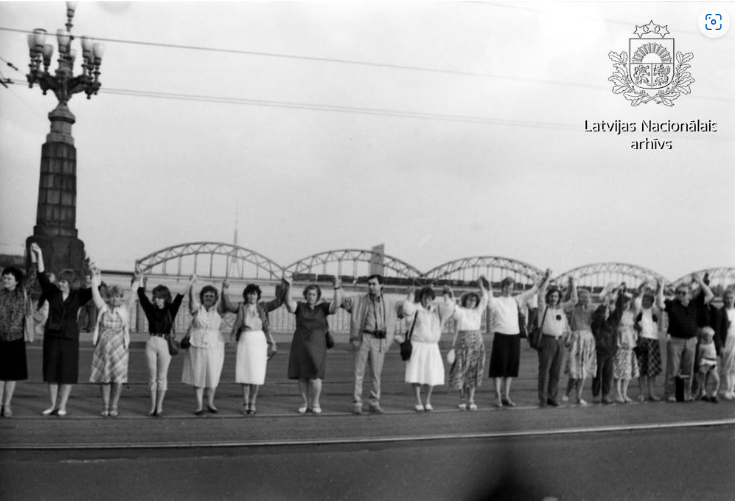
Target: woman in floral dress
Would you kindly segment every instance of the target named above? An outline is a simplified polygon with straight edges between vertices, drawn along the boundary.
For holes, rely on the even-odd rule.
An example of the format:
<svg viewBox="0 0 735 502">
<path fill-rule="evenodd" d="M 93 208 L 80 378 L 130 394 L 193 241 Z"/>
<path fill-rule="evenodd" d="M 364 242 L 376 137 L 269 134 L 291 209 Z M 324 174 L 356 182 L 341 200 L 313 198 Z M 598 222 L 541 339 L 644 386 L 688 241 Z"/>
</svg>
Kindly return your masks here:
<svg viewBox="0 0 735 502">
<path fill-rule="evenodd" d="M 582 406 L 588 405 L 582 397 L 585 380 L 589 377 L 594 377 L 597 370 L 596 345 L 591 328 L 592 314 L 595 310 L 591 303 L 591 296 L 588 290 L 581 288 L 578 291 L 578 301 L 571 313 L 571 334 L 567 342 L 569 350 L 566 367 L 566 372 L 569 376 L 567 388 L 562 400 L 567 402 L 572 391 L 576 389 L 575 396 L 576 403 Z"/>
<path fill-rule="evenodd" d="M 625 298 L 622 308 L 623 309 L 618 326 L 618 344 L 613 363 L 613 377 L 616 383 L 617 396 L 616 401 L 619 403 L 629 403 L 633 401 L 627 395 L 628 387 L 631 379 L 639 376 L 637 359 L 634 353 L 638 336 L 634 328 L 636 312 L 633 306 L 632 297 L 623 289 L 623 294 Z"/>
<path fill-rule="evenodd" d="M 483 283 L 484 277 L 480 277 L 478 283 L 481 292 L 479 296 L 473 292 L 464 294 L 460 300 L 461 306 L 456 307 L 452 316 L 457 325 L 452 347 L 455 351 L 455 360 L 450 369 L 450 386 L 459 392 L 459 409 L 474 411 L 478 409 L 474 399 L 475 391 L 482 383 L 486 357 L 484 342 L 480 331 L 482 318 L 488 303 L 488 295 Z"/>
</svg>

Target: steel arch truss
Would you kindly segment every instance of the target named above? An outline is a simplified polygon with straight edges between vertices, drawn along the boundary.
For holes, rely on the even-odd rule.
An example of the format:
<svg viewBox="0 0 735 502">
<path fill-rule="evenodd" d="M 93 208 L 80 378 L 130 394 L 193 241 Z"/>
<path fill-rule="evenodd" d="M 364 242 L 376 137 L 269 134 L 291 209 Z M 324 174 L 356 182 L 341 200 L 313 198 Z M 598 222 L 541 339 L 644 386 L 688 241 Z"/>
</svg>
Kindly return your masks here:
<svg viewBox="0 0 735 502">
<path fill-rule="evenodd" d="M 731 288 L 735 285 L 735 267 L 723 267 L 719 268 L 713 268 L 705 269 L 693 272 L 702 278 L 705 273 L 709 274 L 710 286 L 718 297 L 724 289 Z M 673 286 L 675 287 L 683 283 L 690 283 L 692 274 L 688 274 L 673 282 Z"/>
<path fill-rule="evenodd" d="M 638 287 L 644 280 L 657 280 L 664 284 L 668 283 L 668 280 L 660 274 L 651 270 L 635 265 L 623 263 L 609 262 L 592 264 L 576 268 L 559 275 L 556 280 L 560 285 L 564 285 L 570 276 L 576 277 L 578 286 L 588 287 L 594 290 L 601 290 L 609 282 L 626 283 L 628 287 Z"/>
<path fill-rule="evenodd" d="M 184 276 L 194 273 L 203 277 L 256 278 L 272 280 L 279 280 L 283 273 L 282 267 L 268 258 L 254 251 L 231 244 L 208 242 L 194 242 L 169 247 L 150 254 L 136 261 L 136 267 L 149 274 L 177 276 Z"/>
<path fill-rule="evenodd" d="M 397 258 L 386 254 L 376 253 L 370 250 L 350 249 L 342 249 L 323 252 L 299 260 L 285 268 L 286 272 L 295 276 L 303 274 L 328 275 L 336 275 L 356 278 L 369 274 L 369 265 L 376 264 L 393 272 L 396 278 L 414 280 L 422 276 L 421 272 L 411 265 Z M 351 264 L 350 268 L 344 264 Z M 384 273 L 380 275 L 390 276 Z M 363 266 L 368 263 L 368 267 Z"/>
<path fill-rule="evenodd" d="M 424 275 L 426 280 L 432 283 L 439 281 L 457 281 L 472 282 L 477 280 L 481 275 L 485 275 L 487 279 L 493 283 L 500 282 L 506 275 L 511 277 L 519 284 L 532 284 L 543 272 L 539 269 L 529 264 L 508 258 L 489 256 L 476 256 L 448 262 L 432 269 Z"/>
</svg>

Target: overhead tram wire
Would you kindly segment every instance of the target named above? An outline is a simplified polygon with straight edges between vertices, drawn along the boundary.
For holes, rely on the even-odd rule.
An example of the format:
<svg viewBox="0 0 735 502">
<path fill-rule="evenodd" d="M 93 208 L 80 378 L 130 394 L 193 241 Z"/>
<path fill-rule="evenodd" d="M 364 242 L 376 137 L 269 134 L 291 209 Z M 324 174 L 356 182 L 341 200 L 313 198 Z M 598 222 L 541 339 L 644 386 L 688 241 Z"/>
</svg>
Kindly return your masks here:
<svg viewBox="0 0 735 502">
<path fill-rule="evenodd" d="M 116 95 L 147 98 L 176 100 L 269 107 L 358 114 L 430 120 L 471 123 L 491 125 L 535 128 L 574 131 L 579 127 L 567 124 L 563 124 L 516 120 L 421 112 L 374 108 L 354 107 L 313 103 L 290 102 L 267 100 L 200 95 L 147 91 L 143 91 L 102 87 L 99 92 Z M 26 83 L 18 80 L 12 80 L 13 84 L 21 85 Z"/>
<path fill-rule="evenodd" d="M 593 89 L 607 89 L 611 87 L 604 85 L 594 85 L 574 82 L 539 79 L 467 71 L 394 64 L 321 57 L 313 56 L 305 56 L 234 49 L 227 49 L 155 42 L 151 42 L 95 37 L 91 37 L 98 41 L 155 47 L 246 55 L 262 57 L 267 57 L 342 64 L 392 69 L 464 76 L 521 82 Z M 735 99 L 691 96 L 696 99 L 723 101 L 731 101 Z M 25 33 L 33 33 L 30 31 L 4 27 L 0 27 L 0 31 L 5 31 Z"/>
</svg>

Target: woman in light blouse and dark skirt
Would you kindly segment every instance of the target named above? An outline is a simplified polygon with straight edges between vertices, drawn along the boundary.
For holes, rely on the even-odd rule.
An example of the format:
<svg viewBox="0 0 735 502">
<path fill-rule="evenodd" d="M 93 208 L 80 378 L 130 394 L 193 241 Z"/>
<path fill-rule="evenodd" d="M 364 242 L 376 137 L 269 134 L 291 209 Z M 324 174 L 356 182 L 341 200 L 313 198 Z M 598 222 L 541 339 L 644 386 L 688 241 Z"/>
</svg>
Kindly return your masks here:
<svg viewBox="0 0 735 502">
<path fill-rule="evenodd" d="M 172 357 L 169 353 L 166 337 L 172 334 L 176 317 L 184 297 L 183 294 L 177 294 L 172 302 L 170 289 L 163 285 L 158 285 L 152 290 L 153 303 L 146 297 L 144 285 L 138 288 L 137 293 L 140 305 L 144 312 L 148 323 L 149 337 L 146 343 L 146 355 L 151 404 L 148 416 L 160 416 L 163 412 L 162 406 L 167 390 L 167 378 L 168 370 Z M 191 287 L 193 276 L 187 286 L 187 292 Z M 143 280 L 142 272 L 139 279 Z"/>
<path fill-rule="evenodd" d="M 77 275 L 71 270 L 65 270 L 58 274 L 56 284 L 51 284 L 45 271 L 41 249 L 37 245 L 31 249 L 37 260 L 39 273 L 38 280 L 49 303 L 49 315 L 44 332 L 43 349 L 43 379 L 48 385 L 51 406 L 41 413 L 45 415 L 54 415 L 63 416 L 67 414 L 66 405 L 73 386 L 78 380 L 79 348 L 79 330 L 77 319 L 78 309 L 92 299 L 91 287 L 76 289 L 71 288 Z"/>
<path fill-rule="evenodd" d="M 231 332 L 231 342 L 237 342 L 235 382 L 242 384 L 243 398 L 242 414 L 257 414 L 256 402 L 259 386 L 263 385 L 265 380 L 269 350 L 272 355 L 277 351 L 277 346 L 271 334 L 268 313 L 279 308 L 283 303 L 283 293 L 277 286 L 276 297 L 270 301 L 260 301 L 262 293 L 258 285 L 248 283 L 243 292 L 243 302 L 233 306 L 225 294 L 229 286 L 226 281 L 223 287 L 222 303 L 225 311 L 238 314 Z"/>
</svg>

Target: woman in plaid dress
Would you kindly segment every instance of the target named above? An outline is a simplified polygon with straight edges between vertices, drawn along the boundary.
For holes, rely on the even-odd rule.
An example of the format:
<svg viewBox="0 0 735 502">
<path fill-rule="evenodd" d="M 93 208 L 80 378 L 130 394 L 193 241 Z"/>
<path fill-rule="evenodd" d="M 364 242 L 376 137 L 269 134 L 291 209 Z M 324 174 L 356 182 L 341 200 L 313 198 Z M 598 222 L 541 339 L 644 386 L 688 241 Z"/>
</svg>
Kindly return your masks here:
<svg viewBox="0 0 735 502">
<path fill-rule="evenodd" d="M 99 310 L 93 338 L 95 349 L 93 356 L 90 382 L 100 384 L 103 398 L 103 409 L 101 413 L 103 417 L 110 416 L 114 417 L 118 416 L 118 404 L 122 388 L 122 384 L 127 382 L 128 368 L 128 350 L 130 341 L 129 332 L 130 313 L 134 307 L 135 296 L 131 293 L 125 303 L 123 303 L 123 290 L 118 286 L 114 285 L 107 288 L 105 293 L 106 302 L 102 297 L 99 291 L 101 276 L 99 269 L 94 268 L 92 280 L 92 294 L 95 305 Z M 139 275 L 136 273 L 131 291 L 137 290 L 139 281 Z"/>
</svg>

